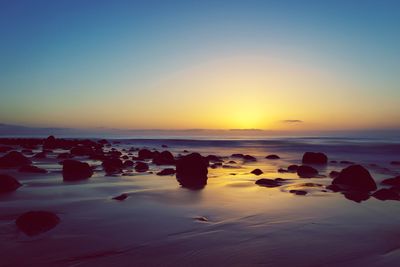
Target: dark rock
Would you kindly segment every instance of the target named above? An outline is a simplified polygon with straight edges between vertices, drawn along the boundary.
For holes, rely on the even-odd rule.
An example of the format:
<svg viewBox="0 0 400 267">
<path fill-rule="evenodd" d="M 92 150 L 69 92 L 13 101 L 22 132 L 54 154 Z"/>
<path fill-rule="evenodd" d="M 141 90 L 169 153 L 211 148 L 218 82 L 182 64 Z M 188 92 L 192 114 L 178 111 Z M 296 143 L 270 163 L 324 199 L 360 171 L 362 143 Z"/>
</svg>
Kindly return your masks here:
<svg viewBox="0 0 400 267">
<path fill-rule="evenodd" d="M 318 176 L 318 170 L 317 170 L 314 168 L 306 165 L 302 165 L 298 167 L 297 172 L 298 176 L 302 178 L 311 178 L 316 176 L 317 174 Z"/>
<path fill-rule="evenodd" d="M 276 179 L 274 180 L 272 179 L 263 178 L 258 180 L 255 183 L 255 184 L 266 187 L 270 187 L 270 188 L 274 187 L 278 187 L 282 185 L 281 181 L 280 181 Z"/>
<path fill-rule="evenodd" d="M 25 213 L 18 217 L 15 222 L 18 228 L 28 236 L 33 236 L 41 233 L 46 232 L 52 229 L 58 225 L 60 221 L 59 217 L 55 214 L 50 212 L 44 211 L 31 211 Z"/>
<path fill-rule="evenodd" d="M 64 160 L 62 163 L 63 167 L 62 172 L 64 181 L 74 181 L 81 180 L 89 178 L 93 175 L 93 170 L 89 165 L 88 163 L 82 162 L 75 160 Z"/>
<path fill-rule="evenodd" d="M 47 170 L 46 170 L 42 168 L 37 167 L 37 166 L 30 165 L 27 165 L 20 167 L 18 171 L 20 172 L 33 173 L 47 173 Z"/>
<path fill-rule="evenodd" d="M 15 178 L 9 175 L 5 174 L 0 174 L 0 193 L 5 193 L 12 192 L 18 189 L 21 185 Z"/>
<path fill-rule="evenodd" d="M 393 161 L 389 163 L 392 165 L 400 165 L 400 161 Z"/>
<path fill-rule="evenodd" d="M 281 168 L 280 167 L 277 171 L 280 173 L 287 173 L 288 171 L 288 170 Z"/>
<path fill-rule="evenodd" d="M 55 137 L 53 136 L 49 136 L 48 138 L 47 136 L 47 140 L 46 138 L 43 144 L 43 148 L 46 149 L 53 149 L 57 148 L 57 141 Z"/>
<path fill-rule="evenodd" d="M 340 172 L 336 171 L 332 171 L 329 173 L 329 177 L 331 178 L 335 178 L 339 176 L 340 174 Z"/>
<path fill-rule="evenodd" d="M 138 172 L 145 172 L 149 170 L 149 167 L 147 163 L 141 162 L 136 162 L 135 169 Z"/>
<path fill-rule="evenodd" d="M 335 160 L 332 160 L 329 162 L 334 164 L 338 162 Z"/>
<path fill-rule="evenodd" d="M 234 154 L 232 154 L 231 157 L 238 158 L 243 158 L 244 156 L 244 154 L 238 153 Z"/>
<path fill-rule="evenodd" d="M 273 154 L 269 155 L 268 155 L 264 158 L 272 160 L 279 159 L 281 158 L 277 155 Z"/>
<path fill-rule="evenodd" d="M 242 158 L 246 161 L 252 161 L 252 162 L 256 161 L 256 158 L 250 155 L 246 155 Z"/>
<path fill-rule="evenodd" d="M 307 193 L 307 191 L 301 190 L 291 190 L 288 192 L 298 195 L 306 195 Z"/>
<path fill-rule="evenodd" d="M 108 144 L 110 143 L 105 139 L 102 139 L 98 141 L 98 143 L 103 145 Z"/>
<path fill-rule="evenodd" d="M 230 164 L 237 164 L 237 162 L 232 160 L 231 160 L 227 163 Z"/>
<path fill-rule="evenodd" d="M 120 195 L 112 198 L 112 199 L 116 200 L 121 201 L 125 200 L 128 196 L 128 195 L 124 193 Z"/>
<path fill-rule="evenodd" d="M 164 148 L 168 148 L 168 146 L 164 144 L 160 147 Z"/>
<path fill-rule="evenodd" d="M 302 162 L 304 164 L 327 164 L 328 160 L 327 156 L 325 154 L 318 152 L 317 153 L 313 152 L 307 152 L 303 155 Z"/>
<path fill-rule="evenodd" d="M 204 187 L 207 183 L 207 178 L 208 170 L 207 168 L 209 164 L 208 160 L 204 157 L 197 153 L 191 153 L 191 154 L 184 156 L 177 160 L 176 165 L 176 177 L 179 183 L 184 187 L 192 189 L 200 189 Z"/>
<path fill-rule="evenodd" d="M 168 168 L 164 169 L 157 173 L 157 175 L 162 176 L 170 175 L 174 175 L 176 173 L 175 169 L 171 168 Z"/>
<path fill-rule="evenodd" d="M 130 160 L 127 160 L 123 162 L 123 166 L 124 168 L 133 167 L 134 163 L 134 162 Z"/>
<path fill-rule="evenodd" d="M 396 176 L 396 177 L 386 179 L 381 182 L 381 184 L 386 185 L 396 186 L 400 186 L 400 176 Z"/>
<path fill-rule="evenodd" d="M 123 155 L 121 158 L 125 160 L 129 159 L 129 156 L 127 155 Z"/>
<path fill-rule="evenodd" d="M 163 152 L 156 154 L 153 159 L 153 163 L 157 165 L 174 165 L 175 163 L 175 159 L 171 152 L 167 151 L 163 151 Z"/>
<path fill-rule="evenodd" d="M 104 160 L 103 160 L 102 164 L 103 168 L 106 173 L 107 174 L 111 174 L 118 173 L 122 172 L 122 170 L 124 166 L 122 161 L 118 158 L 108 158 Z"/>
<path fill-rule="evenodd" d="M 143 160 L 146 159 L 152 159 L 154 156 L 154 152 L 151 151 L 147 149 L 140 149 L 138 153 L 138 157 Z"/>
<path fill-rule="evenodd" d="M 385 201 L 386 200 L 400 200 L 400 195 L 395 191 L 391 189 L 380 189 L 372 194 L 372 196 L 379 200 Z"/>
<path fill-rule="evenodd" d="M 367 169 L 366 169 L 360 165 L 351 165 L 340 172 L 339 176 L 335 178 L 331 183 L 334 184 L 341 188 L 341 190 L 356 191 L 373 191 L 377 189 L 376 184 L 374 180 L 370 174 Z"/>
<path fill-rule="evenodd" d="M 297 165 L 289 165 L 287 169 L 288 171 L 289 172 L 293 172 L 291 173 L 297 172 L 297 170 L 299 166 Z"/>
<path fill-rule="evenodd" d="M 368 200 L 370 196 L 369 195 L 367 192 L 359 191 L 347 191 L 343 193 L 346 199 L 348 199 L 356 202 L 359 203 L 363 201 Z"/>
<path fill-rule="evenodd" d="M 0 158 L 0 168 L 17 168 L 22 166 L 31 164 L 31 160 L 26 157 L 21 153 L 16 151 L 10 151 L 12 152 L 8 152 L 7 154 Z"/>
<path fill-rule="evenodd" d="M 264 172 L 262 170 L 258 169 L 253 169 L 255 170 L 251 171 L 251 173 L 257 175 L 257 176 L 262 174 Z"/>
<path fill-rule="evenodd" d="M 1 146 L 0 149 L 0 153 L 5 153 L 10 151 L 14 149 L 13 148 L 9 146 Z"/>
<path fill-rule="evenodd" d="M 349 164 L 350 165 L 355 163 L 351 161 L 342 160 L 344 161 L 340 161 L 340 164 Z"/>
</svg>

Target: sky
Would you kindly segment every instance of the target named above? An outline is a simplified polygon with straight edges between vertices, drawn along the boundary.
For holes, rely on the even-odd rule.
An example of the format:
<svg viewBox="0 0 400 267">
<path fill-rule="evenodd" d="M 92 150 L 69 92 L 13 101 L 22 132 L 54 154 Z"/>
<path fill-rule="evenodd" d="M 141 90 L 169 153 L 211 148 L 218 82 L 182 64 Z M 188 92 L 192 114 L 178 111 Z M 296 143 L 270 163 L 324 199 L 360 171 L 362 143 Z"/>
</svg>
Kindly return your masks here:
<svg viewBox="0 0 400 267">
<path fill-rule="evenodd" d="M 260 129 L 281 131 L 387 129 L 400 129 L 400 2 L 380 0 L 312 1 L 205 1 L 160 1 L 146 0 L 140 1 L 30 0 L 0 0 L 0 123 L 42 127 L 100 127 L 130 129 Z"/>
</svg>

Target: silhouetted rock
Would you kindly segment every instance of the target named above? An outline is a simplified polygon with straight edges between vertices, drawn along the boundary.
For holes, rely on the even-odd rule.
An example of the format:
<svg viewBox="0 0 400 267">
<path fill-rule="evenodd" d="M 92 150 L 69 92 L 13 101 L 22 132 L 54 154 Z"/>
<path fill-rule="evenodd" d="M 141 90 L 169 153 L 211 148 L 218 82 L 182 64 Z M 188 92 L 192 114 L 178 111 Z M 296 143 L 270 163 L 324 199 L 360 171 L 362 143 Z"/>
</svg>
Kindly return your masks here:
<svg viewBox="0 0 400 267">
<path fill-rule="evenodd" d="M 208 160 L 204 157 L 197 153 L 191 153 L 191 154 L 184 156 L 177 160 L 176 165 L 176 177 L 179 183 L 184 187 L 195 189 L 200 189 L 204 187 L 207 183 L 208 166 L 209 164 Z"/>
<path fill-rule="evenodd" d="M 89 178 L 93 175 L 93 170 L 89 165 L 88 163 L 82 162 L 75 160 L 64 160 L 62 163 L 63 167 L 62 172 L 64 181 L 74 181 L 81 180 Z"/>
<path fill-rule="evenodd" d="M 374 196 L 375 198 L 383 201 L 388 200 L 400 200 L 400 194 L 395 191 L 391 189 L 380 189 L 372 194 L 373 198 Z"/>
<path fill-rule="evenodd" d="M 339 176 L 335 178 L 332 182 L 332 184 L 337 185 L 341 190 L 354 191 L 373 191 L 377 189 L 376 184 L 374 180 L 370 174 L 367 169 L 366 169 L 360 165 L 351 165 L 340 172 Z"/>
<path fill-rule="evenodd" d="M 297 172 L 297 170 L 299 166 L 297 165 L 296 165 L 292 164 L 294 165 L 289 165 L 287 169 L 288 171 L 289 172 L 293 172 L 291 173 Z"/>
<path fill-rule="evenodd" d="M 43 148 L 46 149 L 53 149 L 57 148 L 57 142 L 55 137 L 53 136 L 49 136 L 48 138 L 47 136 L 47 140 L 46 138 L 43 144 Z"/>
<path fill-rule="evenodd" d="M 232 154 L 231 157 L 238 158 L 243 158 L 244 156 L 244 154 L 238 153 L 234 153 L 236 154 Z"/>
<path fill-rule="evenodd" d="M 280 173 L 286 173 L 289 171 L 287 169 L 279 168 L 277 171 Z"/>
<path fill-rule="evenodd" d="M 264 178 L 257 180 L 255 183 L 255 184 L 266 187 L 278 187 L 282 185 L 281 181 L 276 179 L 275 180 L 271 179 Z"/>
<path fill-rule="evenodd" d="M 21 185 L 15 178 L 9 175 L 5 174 L 0 174 L 0 193 L 5 193 L 12 192 L 18 189 Z"/>
<path fill-rule="evenodd" d="M 133 167 L 134 166 L 134 162 L 130 160 L 127 160 L 123 162 L 123 166 L 124 168 Z"/>
<path fill-rule="evenodd" d="M 291 190 L 288 192 L 298 195 L 306 195 L 307 193 L 307 191 L 301 190 Z"/>
<path fill-rule="evenodd" d="M 389 163 L 392 165 L 400 165 L 400 161 L 393 161 Z"/>
<path fill-rule="evenodd" d="M 112 199 L 116 200 L 121 201 L 125 200 L 128 196 L 128 195 L 124 193 L 120 195 L 112 198 Z"/>
<path fill-rule="evenodd" d="M 385 185 L 400 186 L 400 176 L 396 176 L 396 177 L 386 179 L 381 182 L 381 184 Z"/>
<path fill-rule="evenodd" d="M 279 159 L 281 158 L 277 155 L 273 154 L 269 155 L 268 155 L 264 158 L 272 160 Z"/>
<path fill-rule="evenodd" d="M 22 166 L 31 164 L 31 160 L 26 157 L 21 153 L 16 151 L 10 151 L 12 152 L 8 152 L 7 154 L 0 158 L 0 168 L 17 168 Z"/>
<path fill-rule="evenodd" d="M 363 191 L 346 191 L 342 194 L 346 197 L 344 198 L 354 201 L 358 203 L 368 200 L 370 196 L 367 192 Z"/>
<path fill-rule="evenodd" d="M 47 173 L 47 171 L 45 169 L 37 167 L 37 166 L 30 165 L 26 165 L 21 167 L 20 167 L 18 171 L 20 172 L 33 173 Z"/>
<path fill-rule="evenodd" d="M 163 152 L 156 154 L 153 158 L 153 163 L 157 165 L 174 165 L 175 163 L 175 159 L 171 152 L 167 151 L 163 151 Z"/>
<path fill-rule="evenodd" d="M 14 149 L 13 148 L 9 146 L 0 146 L 0 153 L 5 153 L 10 151 Z"/>
<path fill-rule="evenodd" d="M 329 177 L 331 178 L 335 178 L 339 176 L 340 174 L 340 172 L 336 171 L 332 171 L 329 173 Z"/>
<path fill-rule="evenodd" d="M 135 169 L 138 172 L 144 172 L 148 171 L 149 167 L 147 163 L 141 162 L 136 162 Z"/>
<path fill-rule="evenodd" d="M 263 171 L 257 168 L 258 169 L 254 169 L 254 170 L 250 172 L 253 174 L 257 175 L 257 176 L 262 174 L 263 172 Z"/>
<path fill-rule="evenodd" d="M 302 165 L 297 168 L 297 173 L 299 177 L 304 178 L 310 178 L 314 177 L 318 175 L 318 170 L 310 166 L 304 165 Z"/>
<path fill-rule="evenodd" d="M 176 173 L 175 169 L 171 168 L 168 168 L 164 169 L 157 173 L 157 175 L 162 176 L 170 175 L 174 175 Z"/>
<path fill-rule="evenodd" d="M 151 151 L 147 149 L 140 149 L 138 153 L 138 157 L 143 160 L 144 159 L 152 159 L 154 156 L 154 152 Z"/>
<path fill-rule="evenodd" d="M 58 225 L 60 221 L 59 217 L 55 214 L 51 212 L 43 211 L 29 211 L 19 216 L 15 222 L 18 228 L 28 236 L 33 236 L 41 233 L 46 232 L 52 229 Z"/>
<path fill-rule="evenodd" d="M 327 164 L 328 160 L 327 156 L 325 154 L 318 152 L 307 152 L 303 155 L 302 162 L 304 164 Z"/>
<path fill-rule="evenodd" d="M 252 162 L 256 161 L 256 158 L 250 155 L 244 155 L 243 159 L 246 161 L 254 161 Z"/>
<path fill-rule="evenodd" d="M 344 161 L 340 161 L 340 164 L 347 164 L 350 165 L 355 163 L 351 161 L 350 161 L 342 160 Z"/>
<path fill-rule="evenodd" d="M 123 167 L 123 162 L 118 158 L 108 158 L 104 160 L 103 160 L 102 164 L 104 171 L 108 174 L 120 173 L 122 170 L 124 166 Z"/>
</svg>

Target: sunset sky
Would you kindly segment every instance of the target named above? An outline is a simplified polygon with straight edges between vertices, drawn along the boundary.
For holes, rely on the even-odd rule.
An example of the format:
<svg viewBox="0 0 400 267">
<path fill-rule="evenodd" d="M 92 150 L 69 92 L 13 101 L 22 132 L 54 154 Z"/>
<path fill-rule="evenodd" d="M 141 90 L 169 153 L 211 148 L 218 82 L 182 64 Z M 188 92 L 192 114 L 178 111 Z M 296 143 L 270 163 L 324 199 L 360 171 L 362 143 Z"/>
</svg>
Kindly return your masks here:
<svg viewBox="0 0 400 267">
<path fill-rule="evenodd" d="M 33 126 L 60 127 L 100 127 L 142 129 L 237 129 L 254 128 L 272 130 L 317 130 L 400 129 L 400 1 L 338 1 L 166 1 L 77 1 L 38 1 L 1 0 L 0 5 L 0 123 Z"/>
</svg>

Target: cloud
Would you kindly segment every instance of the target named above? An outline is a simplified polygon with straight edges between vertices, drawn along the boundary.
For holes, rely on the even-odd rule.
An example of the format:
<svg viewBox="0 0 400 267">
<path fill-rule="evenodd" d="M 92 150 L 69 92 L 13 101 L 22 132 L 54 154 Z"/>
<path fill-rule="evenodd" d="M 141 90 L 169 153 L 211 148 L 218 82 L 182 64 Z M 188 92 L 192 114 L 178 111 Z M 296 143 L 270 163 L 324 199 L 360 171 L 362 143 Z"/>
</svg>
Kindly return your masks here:
<svg viewBox="0 0 400 267">
<path fill-rule="evenodd" d="M 282 120 L 281 122 L 284 123 L 290 123 L 288 124 L 297 123 L 302 123 L 305 121 L 294 119 L 290 119 L 286 120 Z"/>
</svg>

